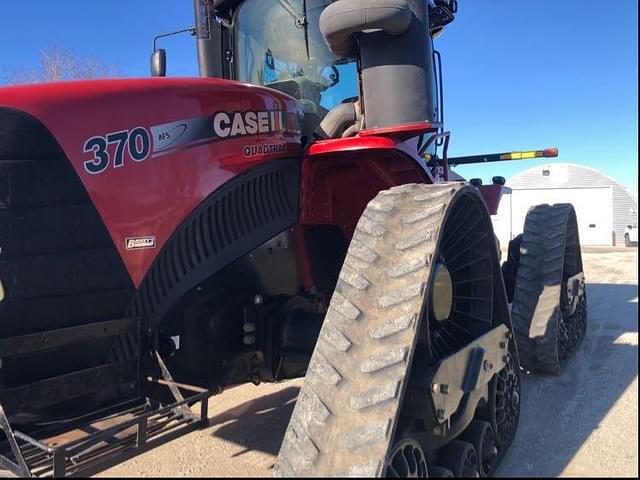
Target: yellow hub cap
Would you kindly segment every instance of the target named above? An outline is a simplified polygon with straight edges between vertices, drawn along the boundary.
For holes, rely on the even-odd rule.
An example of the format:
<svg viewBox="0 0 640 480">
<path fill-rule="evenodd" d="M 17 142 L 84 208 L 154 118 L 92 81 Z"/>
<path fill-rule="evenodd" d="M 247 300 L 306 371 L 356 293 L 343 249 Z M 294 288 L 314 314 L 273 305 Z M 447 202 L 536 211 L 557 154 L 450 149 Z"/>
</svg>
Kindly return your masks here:
<svg viewBox="0 0 640 480">
<path fill-rule="evenodd" d="M 453 284 L 451 276 L 447 268 L 443 264 L 439 263 L 435 267 L 433 286 L 431 294 L 431 307 L 433 315 L 437 321 L 443 321 L 448 319 L 451 312 L 453 299 Z"/>
</svg>

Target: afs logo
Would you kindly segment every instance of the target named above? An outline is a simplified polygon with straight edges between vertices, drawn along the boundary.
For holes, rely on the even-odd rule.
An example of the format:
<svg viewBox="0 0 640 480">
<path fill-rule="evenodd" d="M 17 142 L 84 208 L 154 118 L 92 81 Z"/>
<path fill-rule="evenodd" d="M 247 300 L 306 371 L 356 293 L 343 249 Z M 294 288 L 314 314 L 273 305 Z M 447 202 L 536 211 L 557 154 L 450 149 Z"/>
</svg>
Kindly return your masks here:
<svg viewBox="0 0 640 480">
<path fill-rule="evenodd" d="M 155 248 L 156 244 L 156 240 L 155 236 L 147 236 L 145 237 L 136 237 L 126 238 L 125 242 L 127 250 L 135 250 L 144 249 Z"/>
</svg>

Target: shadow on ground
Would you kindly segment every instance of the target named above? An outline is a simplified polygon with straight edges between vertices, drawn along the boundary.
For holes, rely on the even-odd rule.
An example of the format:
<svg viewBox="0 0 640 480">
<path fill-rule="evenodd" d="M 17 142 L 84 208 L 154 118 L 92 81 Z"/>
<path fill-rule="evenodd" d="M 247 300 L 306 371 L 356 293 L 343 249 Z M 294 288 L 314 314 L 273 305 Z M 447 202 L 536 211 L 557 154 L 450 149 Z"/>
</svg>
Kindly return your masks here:
<svg viewBox="0 0 640 480">
<path fill-rule="evenodd" d="M 210 426 L 224 425 L 216 430 L 212 435 L 245 447 L 245 449 L 233 455 L 237 457 L 249 451 L 257 450 L 273 455 L 277 455 L 299 391 L 299 387 L 288 387 L 282 390 L 242 404 L 226 411 L 210 419 Z"/>
<path fill-rule="evenodd" d="M 588 333 L 579 350 L 567 363 L 562 374 L 556 377 L 528 375 L 524 378 L 522 411 L 519 430 L 515 441 L 498 473 L 503 476 L 558 476 L 566 469 L 591 434 L 600 427 L 602 421 L 638 374 L 637 353 L 637 285 L 589 284 L 588 289 Z M 243 404 L 212 418 L 211 425 L 223 425 L 214 432 L 214 436 L 241 445 L 246 448 L 235 456 L 255 449 L 276 456 L 285 431 L 299 390 L 296 386 L 288 388 Z M 638 426 L 630 423 L 620 426 L 619 435 Z M 605 474 L 608 466 L 602 465 L 600 471 L 592 471 L 592 475 Z"/>
<path fill-rule="evenodd" d="M 601 427 L 601 422 L 638 375 L 638 355 L 637 338 L 638 316 L 637 305 L 638 285 L 598 284 L 588 284 L 588 330 L 586 338 L 578 351 L 567 363 L 561 375 L 557 377 L 529 375 L 524 378 L 521 423 L 516 439 L 498 474 L 506 476 L 557 476 L 564 472 L 591 434 Z M 611 451 L 609 457 L 610 465 L 602 464 L 599 471 L 592 471 L 591 475 L 604 474 L 615 467 L 613 457 L 622 453 Z M 638 425 L 630 421 L 625 425 L 617 425 L 618 431 L 612 433 L 623 438 Z M 582 468 L 578 464 L 567 473 L 576 472 Z M 575 459 L 582 464 L 588 463 L 589 458 Z"/>
</svg>

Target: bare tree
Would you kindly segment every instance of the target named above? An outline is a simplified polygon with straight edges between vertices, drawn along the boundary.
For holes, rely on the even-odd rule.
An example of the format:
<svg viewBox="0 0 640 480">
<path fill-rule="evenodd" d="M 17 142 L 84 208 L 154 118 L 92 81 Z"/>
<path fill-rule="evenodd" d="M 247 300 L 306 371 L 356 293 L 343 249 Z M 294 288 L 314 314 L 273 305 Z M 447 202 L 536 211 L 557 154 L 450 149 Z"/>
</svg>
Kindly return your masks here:
<svg viewBox="0 0 640 480">
<path fill-rule="evenodd" d="M 64 47 L 57 46 L 40 50 L 39 63 L 36 68 L 24 68 L 4 71 L 2 76 L 4 81 L 10 84 L 33 83 L 52 82 L 68 80 L 110 78 L 118 76 L 118 68 L 114 65 L 106 65 L 102 62 L 94 58 L 80 58 Z"/>
</svg>

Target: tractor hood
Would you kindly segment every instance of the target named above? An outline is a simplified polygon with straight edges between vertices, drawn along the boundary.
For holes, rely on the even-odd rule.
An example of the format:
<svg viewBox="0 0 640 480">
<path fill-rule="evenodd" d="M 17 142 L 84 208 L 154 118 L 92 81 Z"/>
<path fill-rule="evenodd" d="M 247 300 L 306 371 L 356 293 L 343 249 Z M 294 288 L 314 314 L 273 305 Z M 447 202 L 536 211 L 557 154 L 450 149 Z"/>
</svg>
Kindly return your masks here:
<svg viewBox="0 0 640 480">
<path fill-rule="evenodd" d="M 48 130 L 62 149 L 95 205 L 135 284 L 139 285 L 157 254 L 170 236 L 193 209 L 225 182 L 254 165 L 279 158 L 300 157 L 301 139 L 298 106 L 294 98 L 272 90 L 219 79 L 179 79 L 154 78 L 145 79 L 85 81 L 0 88 L 0 111 L 21 111 L 33 117 Z M 37 149 L 38 138 L 29 139 L 29 132 L 17 132 L 0 114 L 0 160 L 16 160 L 26 155 L 25 144 Z"/>
</svg>

